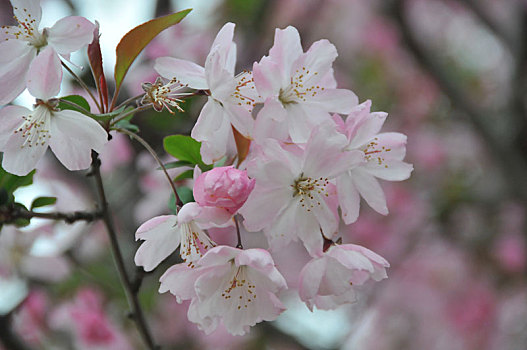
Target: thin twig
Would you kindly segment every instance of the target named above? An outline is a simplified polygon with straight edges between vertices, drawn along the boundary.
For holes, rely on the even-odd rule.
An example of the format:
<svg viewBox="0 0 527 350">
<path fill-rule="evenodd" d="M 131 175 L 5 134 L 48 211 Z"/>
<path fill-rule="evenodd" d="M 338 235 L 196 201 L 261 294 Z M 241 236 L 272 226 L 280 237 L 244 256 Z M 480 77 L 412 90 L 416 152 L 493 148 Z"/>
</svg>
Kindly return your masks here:
<svg viewBox="0 0 527 350">
<path fill-rule="evenodd" d="M 123 133 L 133 138 L 143 145 L 156 161 L 163 171 L 170 185 L 175 197 L 178 211 L 183 204 L 179 197 L 174 183 L 167 171 L 167 170 L 163 163 L 153 148 L 149 145 L 147 141 L 142 138 L 138 135 L 125 129 L 119 128 L 114 129 L 119 132 Z"/>
<path fill-rule="evenodd" d="M 80 221 L 92 222 L 102 218 L 102 212 L 98 211 L 90 212 L 86 211 L 64 212 L 54 212 L 42 213 L 24 209 L 24 208 L 16 206 L 0 209 L 0 221 L 6 223 L 11 223 L 18 219 L 24 219 L 39 218 L 53 220 L 62 220 L 69 224 Z"/>
<path fill-rule="evenodd" d="M 134 109 L 127 112 L 119 116 L 117 119 L 113 120 L 112 119 L 111 125 L 114 125 L 120 121 L 137 112 L 138 112 L 151 108 L 151 106 L 139 106 Z"/>
<path fill-rule="evenodd" d="M 87 85 L 83 82 L 81 78 L 77 76 L 75 72 L 73 72 L 62 60 L 61 62 L 62 66 L 66 69 L 81 86 L 89 95 L 91 97 L 93 101 L 96 105 L 100 113 L 104 113 L 99 103 Z"/>
<path fill-rule="evenodd" d="M 136 324 L 140 334 L 145 344 L 150 350 L 154 350 L 158 349 L 154 341 L 148 326 L 141 306 L 138 297 L 138 288 L 134 288 L 134 284 L 126 270 L 123 257 L 119 246 L 117 236 L 112 217 L 111 217 L 109 205 L 106 197 L 100 170 L 101 163 L 97 153 L 93 152 L 92 157 L 92 173 L 96 181 L 96 185 L 99 196 L 100 205 L 103 213 L 103 218 L 110 240 L 110 244 L 115 263 L 131 310 L 131 315 Z"/>
<path fill-rule="evenodd" d="M 144 95 L 146 94 L 144 92 L 140 94 L 129 98 L 124 101 L 118 105 L 115 109 L 118 109 L 127 104 L 133 101 L 138 99 Z"/>
</svg>

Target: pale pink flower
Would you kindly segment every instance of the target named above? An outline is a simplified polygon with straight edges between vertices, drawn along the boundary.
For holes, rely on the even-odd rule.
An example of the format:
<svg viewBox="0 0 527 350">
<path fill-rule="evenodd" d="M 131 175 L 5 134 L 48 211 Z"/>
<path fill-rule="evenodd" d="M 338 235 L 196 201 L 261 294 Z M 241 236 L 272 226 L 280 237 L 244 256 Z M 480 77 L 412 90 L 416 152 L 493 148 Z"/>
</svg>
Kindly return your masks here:
<svg viewBox="0 0 527 350">
<path fill-rule="evenodd" d="M 257 98 L 251 73 L 245 72 L 235 77 L 234 72 L 236 60 L 236 45 L 233 41 L 234 23 L 226 23 L 216 37 L 205 63 L 205 68 L 192 62 L 170 57 L 163 57 L 156 60 L 155 68 L 158 73 L 165 78 L 170 79 L 174 78 L 191 88 L 210 91 L 207 103 L 205 104 L 191 133 L 192 137 L 197 140 L 203 142 L 201 152 L 204 162 L 209 164 L 220 159 L 226 154 L 228 145 L 233 136 L 232 127 L 246 137 L 250 138 L 253 128 L 253 121 L 251 112 Z"/>
<path fill-rule="evenodd" d="M 61 163 L 69 170 L 79 170 L 88 168 L 91 163 L 91 149 L 100 153 L 107 142 L 107 133 L 101 125 L 93 119 L 73 110 L 58 110 L 56 100 L 52 99 L 60 88 L 60 80 L 51 79 L 45 74 L 32 75 L 32 86 L 31 93 L 38 99 L 34 112 L 22 106 L 8 106 L 0 109 L 0 151 L 4 152 L 2 166 L 7 171 L 17 175 L 25 175 L 35 168 L 49 146 Z M 38 62 L 34 62 L 33 67 L 37 66 L 41 72 L 50 72 L 52 66 L 60 66 L 59 58 L 51 51 L 45 51 L 40 54 Z"/>
<path fill-rule="evenodd" d="M 177 264 L 168 269 L 160 279 L 161 284 L 159 292 L 163 293 L 168 291 L 177 297 L 178 302 L 191 299 L 191 303 L 188 313 L 189 320 L 195 323 L 208 334 L 215 330 L 219 322 L 223 323 L 228 332 L 234 335 L 242 335 L 248 332 L 250 327 L 261 321 L 270 321 L 276 319 L 285 308 L 276 295 L 279 291 L 287 288 L 284 278 L 276 268 L 270 253 L 262 249 L 251 249 L 243 250 L 226 246 L 218 246 L 208 251 L 197 263 L 193 269 L 185 264 Z"/>
<path fill-rule="evenodd" d="M 355 108 L 344 122 L 340 116 L 334 116 L 334 120 L 342 133 L 346 135 L 349 142 L 346 150 L 362 152 L 365 162 L 356 164 L 336 179 L 339 202 L 342 212 L 342 217 L 345 223 L 349 224 L 356 221 L 359 215 L 360 197 L 362 196 L 371 207 L 385 216 L 388 212 L 384 193 L 376 178 L 392 181 L 401 181 L 409 178 L 414 166 L 403 161 L 406 151 L 406 136 L 399 133 L 378 133 L 388 115 L 383 112 L 370 113 L 371 101 L 368 100 Z"/>
<path fill-rule="evenodd" d="M 267 56 L 263 57 L 259 63 L 255 63 L 253 67 L 254 83 L 259 94 L 265 102 L 265 106 L 259 114 L 257 118 L 270 120 L 278 124 L 280 128 L 287 130 L 293 142 L 298 143 L 305 143 L 309 137 L 312 128 L 330 118 L 330 112 L 343 113 L 349 113 L 359 101 L 353 92 L 343 89 L 336 89 L 336 82 L 333 76 L 332 65 L 337 56 L 336 48 L 328 40 L 320 40 L 314 43 L 305 54 L 302 49 L 299 34 L 296 28 L 290 26 L 285 29 L 276 29 L 274 43 Z"/>
<path fill-rule="evenodd" d="M 243 215 L 245 227 L 250 231 L 258 231 L 263 229 L 269 241 L 271 249 L 275 250 L 299 238 L 311 254 L 315 255 L 322 251 L 323 235 L 329 240 L 336 234 L 338 227 L 338 218 L 329 200 L 333 185 L 330 181 L 348 169 L 363 161 L 361 153 L 342 151 L 346 144 L 346 138 L 335 130 L 331 124 L 325 124 L 314 129 L 304 151 L 299 154 L 288 152 L 281 147 L 276 140 L 268 139 L 262 145 L 261 155 L 257 155 L 249 169 L 249 175 L 256 180 L 256 185 L 246 202 L 239 211 Z"/>
<path fill-rule="evenodd" d="M 146 271 L 151 271 L 173 252 L 181 245 L 180 252 L 182 259 L 191 265 L 196 261 L 208 250 L 216 245 L 205 232 L 204 229 L 214 225 L 225 225 L 231 219 L 232 215 L 224 209 L 213 207 L 201 207 L 198 203 L 192 202 L 184 205 L 180 210 L 177 215 L 171 215 L 159 216 L 151 219 L 140 226 L 136 232 L 136 240 L 145 240 L 137 250 L 134 261 L 137 266 L 143 266 Z"/>
<path fill-rule="evenodd" d="M 27 87 L 33 96 L 38 96 L 38 86 L 35 86 L 34 78 L 39 75 L 44 76 L 49 80 L 59 82 L 51 93 L 52 97 L 58 94 L 62 77 L 62 69 L 59 55 L 69 60 L 70 53 L 76 51 L 90 43 L 93 38 L 94 25 L 84 17 L 72 16 L 58 20 L 51 28 L 38 29 L 41 18 L 41 9 L 38 0 L 11 0 L 14 15 L 19 26 L 1 26 L 0 31 L 0 81 L 4 82 L 0 86 L 0 105 L 6 104 L 15 98 Z M 53 65 L 46 64 L 50 56 L 52 57 Z"/>
<path fill-rule="evenodd" d="M 217 167 L 200 175 L 196 180 L 194 184 L 193 192 L 196 202 L 202 206 L 209 206 L 225 208 L 229 212 L 234 214 L 245 202 L 251 191 L 253 190 L 255 181 L 254 179 L 249 179 L 246 171 L 237 169 L 231 166 Z"/>
<path fill-rule="evenodd" d="M 311 260 L 300 272 L 299 283 L 299 293 L 301 298 L 312 311 L 314 305 L 319 309 L 333 309 L 342 304 L 355 302 L 356 298 L 353 285 L 361 285 L 370 279 L 379 281 L 387 277 L 385 269 L 390 266 L 385 259 L 368 249 L 361 246 L 350 244 L 343 245 L 331 245 L 327 251 Z"/>
</svg>

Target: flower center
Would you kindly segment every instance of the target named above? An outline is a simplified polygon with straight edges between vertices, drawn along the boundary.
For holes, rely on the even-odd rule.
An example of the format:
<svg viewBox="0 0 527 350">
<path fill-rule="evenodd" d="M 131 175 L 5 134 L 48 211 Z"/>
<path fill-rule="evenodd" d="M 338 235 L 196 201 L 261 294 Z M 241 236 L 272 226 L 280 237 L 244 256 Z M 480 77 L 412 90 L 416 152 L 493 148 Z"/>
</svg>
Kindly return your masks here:
<svg viewBox="0 0 527 350">
<path fill-rule="evenodd" d="M 236 81 L 235 91 L 231 96 L 238 101 L 238 106 L 246 106 L 250 113 L 254 107 L 256 103 L 255 99 L 249 96 L 249 92 L 255 90 L 254 81 L 252 73 L 253 72 L 245 71 L 235 77 Z"/>
<path fill-rule="evenodd" d="M 159 76 L 154 83 L 143 83 L 142 87 L 145 92 L 145 95 L 141 101 L 141 105 L 152 104 L 156 111 L 161 112 L 165 107 L 171 114 L 175 114 L 171 106 L 181 112 L 185 112 L 179 105 L 185 101 L 180 98 L 182 97 L 190 95 L 190 93 L 184 93 L 180 91 L 188 86 L 182 84 L 175 78 L 171 79 L 168 83 L 164 84 L 161 78 Z"/>
<path fill-rule="evenodd" d="M 329 195 L 326 188 L 328 186 L 329 182 L 328 178 L 321 178 L 314 179 L 310 177 L 304 177 L 302 173 L 300 177 L 295 180 L 292 186 L 294 190 L 293 197 L 300 196 L 300 203 L 302 207 L 306 208 L 307 211 L 309 211 L 316 206 L 320 206 L 323 200 L 323 196 L 328 197 Z"/>
<path fill-rule="evenodd" d="M 363 151 L 365 156 L 365 160 L 369 162 L 377 162 L 379 166 L 384 164 L 385 169 L 388 168 L 388 165 L 384 163 L 385 159 L 383 156 L 386 152 L 390 152 L 392 148 L 387 148 L 384 146 L 382 146 L 379 149 L 378 138 L 374 138 L 374 139 L 364 146 Z"/>
<path fill-rule="evenodd" d="M 202 257 L 204 253 L 216 245 L 200 228 L 199 229 L 193 221 L 189 223 L 182 223 L 182 232 L 180 252 L 181 257 L 191 269 L 195 267 L 194 263 Z"/>
<path fill-rule="evenodd" d="M 312 84 L 311 80 L 318 75 L 318 72 L 312 72 L 305 67 L 297 70 L 290 79 L 290 83 L 287 87 L 280 89 L 278 99 L 284 106 L 295 103 L 301 102 L 305 102 L 307 98 L 314 97 L 319 91 L 323 91 L 324 87 Z"/>
<path fill-rule="evenodd" d="M 26 116 L 22 116 L 23 122 L 21 126 L 14 131 L 15 134 L 20 133 L 24 141 L 20 148 L 29 147 L 34 147 L 45 146 L 51 136 L 49 130 L 49 126 L 51 113 L 47 106 L 42 105 L 38 105 L 33 113 Z"/>
<path fill-rule="evenodd" d="M 247 277 L 247 266 L 240 266 L 235 269 L 234 262 L 231 262 L 233 269 L 227 284 L 221 295 L 224 299 L 228 301 L 232 301 L 236 306 L 236 310 L 246 309 L 250 303 L 256 299 L 255 289 L 255 285 L 250 282 Z"/>
</svg>

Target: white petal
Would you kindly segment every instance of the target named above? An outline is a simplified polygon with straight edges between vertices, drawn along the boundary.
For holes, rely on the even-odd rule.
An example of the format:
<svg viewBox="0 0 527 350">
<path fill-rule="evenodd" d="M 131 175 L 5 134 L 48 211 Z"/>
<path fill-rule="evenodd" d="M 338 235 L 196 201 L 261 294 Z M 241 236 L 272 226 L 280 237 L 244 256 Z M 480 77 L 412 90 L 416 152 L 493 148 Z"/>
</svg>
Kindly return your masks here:
<svg viewBox="0 0 527 350">
<path fill-rule="evenodd" d="M 351 172 L 354 184 L 361 195 L 372 208 L 381 214 L 386 215 L 388 214 L 388 211 L 386 203 L 386 199 L 383 191 L 377 180 L 371 175 L 370 175 L 361 169 L 356 169 Z"/>
<path fill-rule="evenodd" d="M 19 128 L 23 124 L 24 120 L 23 117 L 28 116 L 31 112 L 30 110 L 24 107 L 11 105 L 13 106 L 7 106 L 1 109 L 0 110 L 0 151 L 3 151 L 8 141 L 13 135 L 15 130 Z"/>
<path fill-rule="evenodd" d="M 47 100 L 58 95 L 62 79 L 62 69 L 60 59 L 59 57 L 52 47 L 48 46 L 34 59 L 30 66 L 27 76 L 27 87 L 30 93 L 35 97 L 43 100 Z"/>
<path fill-rule="evenodd" d="M 224 104 L 224 107 L 232 125 L 239 133 L 248 138 L 251 138 L 254 126 L 254 120 L 250 112 L 243 107 L 236 104 Z"/>
<path fill-rule="evenodd" d="M 278 64 L 281 70 L 283 79 L 282 83 L 284 86 L 289 83 L 288 81 L 292 70 L 292 66 L 294 61 L 303 54 L 303 52 L 300 40 L 300 36 L 297 29 L 289 25 L 286 29 L 276 29 L 275 34 L 273 47 L 269 50 L 269 57 Z"/>
<path fill-rule="evenodd" d="M 257 184 L 251 193 L 243 206 L 238 211 L 244 216 L 244 226 L 250 231 L 254 232 L 259 231 L 273 224 L 274 221 L 283 209 L 288 205 L 292 198 L 290 191 L 278 189 L 276 190 L 268 190 L 260 188 Z"/>
<path fill-rule="evenodd" d="M 107 133 L 98 122 L 80 113 L 69 110 L 54 112 L 51 121 L 51 137 L 49 142 L 51 149 L 64 166 L 70 170 L 76 170 L 85 169 L 89 167 L 91 163 L 91 151 L 92 149 L 100 153 L 107 142 Z"/>
<path fill-rule="evenodd" d="M 46 31 L 48 36 L 47 38 L 49 45 L 53 47 L 58 54 L 68 54 L 90 44 L 93 40 L 94 24 L 87 20 L 86 18 L 78 16 L 68 16 L 57 21 L 51 28 L 47 28 Z"/>
<path fill-rule="evenodd" d="M 143 266 L 145 271 L 151 271 L 173 252 L 176 250 L 180 243 L 180 234 L 176 226 L 177 220 L 176 216 L 168 215 L 151 219 L 139 227 L 136 233 L 136 239 L 145 240 L 138 249 L 135 256 L 134 261 L 137 266 Z"/>
<path fill-rule="evenodd" d="M 342 214 L 342 218 L 345 224 L 350 224 L 356 221 L 359 215 L 360 203 L 360 197 L 359 193 L 354 184 L 352 179 L 348 173 L 345 173 L 337 178 L 336 187 L 337 185 L 338 198 L 341 209 Z"/>
<path fill-rule="evenodd" d="M 196 89 L 201 89 L 205 90 L 209 88 L 205 78 L 205 72 L 204 68 L 192 62 L 180 59 L 169 57 L 162 57 L 157 59 L 154 68 L 161 76 L 168 79 L 177 78 L 182 84 L 186 84 L 190 87 Z"/>
<path fill-rule="evenodd" d="M 9 84 L 5 83 L 0 84 L 0 105 L 7 104 L 17 97 L 26 88 L 26 75 L 30 65 L 36 54 L 36 50 L 22 41 L 18 40 L 11 40 L 0 43 L 0 81 L 5 82 L 9 82 Z"/>
<path fill-rule="evenodd" d="M 318 91 L 307 97 L 306 105 L 311 106 L 315 106 L 328 112 L 347 114 L 358 104 L 358 98 L 351 90 L 343 89 L 326 89 L 322 91 Z"/>
</svg>

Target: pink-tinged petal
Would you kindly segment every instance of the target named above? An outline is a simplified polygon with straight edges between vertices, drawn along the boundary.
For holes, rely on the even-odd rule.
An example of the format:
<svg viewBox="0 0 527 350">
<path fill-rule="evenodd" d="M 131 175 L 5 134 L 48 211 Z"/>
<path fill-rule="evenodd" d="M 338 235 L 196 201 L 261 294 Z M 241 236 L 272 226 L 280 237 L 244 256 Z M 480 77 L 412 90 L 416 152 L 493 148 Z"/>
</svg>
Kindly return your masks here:
<svg viewBox="0 0 527 350">
<path fill-rule="evenodd" d="M 382 159 L 397 160 L 402 161 L 406 154 L 406 150 L 407 136 L 400 133 L 390 132 L 386 133 L 377 134 L 373 140 L 372 139 L 374 146 L 371 147 L 373 150 L 378 151 L 382 154 Z"/>
<path fill-rule="evenodd" d="M 171 215 L 154 218 L 141 225 L 136 232 L 136 239 L 145 240 L 138 249 L 134 258 L 134 261 L 137 266 L 143 266 L 145 271 L 151 271 L 156 267 L 173 252 L 176 250 L 180 243 L 180 234 L 176 226 L 177 222 L 176 216 Z"/>
<path fill-rule="evenodd" d="M 250 112 L 243 107 L 238 105 L 230 104 L 224 104 L 224 108 L 226 112 L 229 117 L 231 123 L 236 129 L 239 133 L 250 139 L 254 128 L 254 120 Z"/>
<path fill-rule="evenodd" d="M 263 57 L 259 63 L 254 62 L 253 67 L 253 76 L 255 85 L 257 90 L 260 95 L 264 100 L 270 97 L 277 97 L 282 87 L 282 79 L 283 81 L 282 73 L 278 64 L 269 57 Z"/>
<path fill-rule="evenodd" d="M 370 174 L 378 178 L 390 181 L 401 181 L 405 180 L 409 178 L 413 169 L 413 165 L 408 163 L 396 160 L 384 160 L 382 164 L 380 164 L 373 162 L 368 162 L 364 169 Z"/>
<path fill-rule="evenodd" d="M 207 58 L 205 65 L 205 76 L 212 96 L 219 101 L 224 102 L 235 92 L 236 80 L 235 82 L 233 73 L 225 69 L 222 54 L 217 50 L 211 52 Z"/>
<path fill-rule="evenodd" d="M 317 91 L 310 95 L 306 99 L 306 106 L 315 106 L 328 112 L 347 114 L 358 104 L 358 98 L 351 90 L 343 89 L 324 89 L 326 90 Z"/>
<path fill-rule="evenodd" d="M 337 260 L 343 266 L 350 270 L 364 270 L 373 273 L 374 269 L 373 265 L 367 257 L 363 254 L 352 249 L 344 249 L 339 245 L 330 247 L 330 248 L 326 254 Z"/>
<path fill-rule="evenodd" d="M 312 129 L 314 125 L 309 122 L 310 120 L 305 111 L 302 107 L 297 104 L 288 104 L 286 107 L 287 114 L 287 119 L 289 134 L 294 144 L 295 143 L 306 143 L 310 135 Z"/>
<path fill-rule="evenodd" d="M 25 24 L 34 28 L 38 28 L 41 18 L 41 9 L 39 1 L 33 0 L 10 0 L 13 8 L 13 13 L 17 20 L 21 24 Z"/>
<path fill-rule="evenodd" d="M 370 278 L 377 281 L 387 278 L 386 269 L 391 266 L 384 258 L 372 251 L 362 246 L 350 244 L 340 245 L 337 249 L 330 248 L 333 252 L 329 253 L 342 264 L 351 269 L 362 270 L 364 271 L 359 271 L 353 274 L 352 278 L 353 284 L 361 284 Z M 363 261 L 359 263 L 359 256 L 360 256 L 368 260 L 371 267 L 371 269 L 367 268 L 367 264 Z"/>
<path fill-rule="evenodd" d="M 101 153 L 107 141 L 107 133 L 98 122 L 80 113 L 69 110 L 64 111 L 54 112 L 51 121 L 51 137 L 49 142 L 51 149 L 64 166 L 70 170 L 79 170 L 88 168 L 91 163 L 91 149 Z"/>
<path fill-rule="evenodd" d="M 203 140 L 200 152 L 204 163 L 208 164 L 212 164 L 220 160 L 227 154 L 228 150 L 234 150 L 234 138 L 231 125 L 227 118 L 223 118 L 220 128 L 217 131 L 215 137 L 208 140 Z"/>
<path fill-rule="evenodd" d="M 274 262 L 271 256 L 267 250 L 255 248 L 256 249 L 249 249 L 241 251 L 235 258 L 235 262 L 236 266 L 246 265 L 251 267 L 262 272 L 267 272 L 274 268 Z"/>
<path fill-rule="evenodd" d="M 335 46 L 325 39 L 322 39 L 312 44 L 312 45 L 307 52 L 301 55 L 293 64 L 292 71 L 305 71 L 306 80 L 305 81 L 306 85 L 312 85 L 317 83 L 331 68 L 334 61 L 338 55 Z"/>
<path fill-rule="evenodd" d="M 342 216 L 343 221 L 348 225 L 356 221 L 359 215 L 360 203 L 360 195 L 355 186 L 352 179 L 347 172 L 337 178 L 337 183 L 336 181 L 339 203 L 341 208 Z"/>
<path fill-rule="evenodd" d="M 200 269 L 195 269 L 188 267 L 185 263 L 173 265 L 160 277 L 160 282 L 159 293 L 164 293 L 168 291 L 175 296 L 178 303 L 179 303 L 183 300 L 193 299 L 196 295 L 194 284 L 197 279 L 202 273 L 206 272 L 206 270 Z"/>
<path fill-rule="evenodd" d="M 360 169 L 352 170 L 352 177 L 355 185 L 357 189 L 361 195 L 371 207 L 379 213 L 384 215 L 388 215 L 388 211 L 386 203 L 386 199 L 383 191 L 377 180 L 371 175 Z"/>
<path fill-rule="evenodd" d="M 326 203 L 323 196 L 319 195 L 318 200 L 321 204 L 313 208 L 312 212 L 316 219 L 319 225 L 322 232 L 327 239 L 332 239 L 337 232 L 338 228 L 338 220 L 333 212 Z"/>
<path fill-rule="evenodd" d="M 297 199 L 289 199 L 290 203 L 289 203 L 277 213 L 273 219 L 261 220 L 260 218 L 261 225 L 268 240 L 269 246 L 271 251 L 279 250 L 284 247 L 292 241 L 297 241 L 298 237 L 296 233 L 297 228 L 295 220 L 297 219 L 297 210 L 300 205 L 298 204 L 299 200 Z M 253 217 L 251 223 L 255 221 Z"/>
<path fill-rule="evenodd" d="M 333 123 L 324 123 L 313 130 L 306 147 L 304 164 L 302 168 L 304 173 L 308 176 L 315 178 L 321 177 L 326 178 L 332 178 L 361 163 L 363 157 L 361 152 L 347 152 L 343 150 L 347 144 L 347 138 L 336 130 Z"/>
<path fill-rule="evenodd" d="M 14 135 L 14 131 L 18 129 L 22 125 L 24 121 L 23 117 L 25 117 L 32 113 L 29 109 L 19 106 L 6 106 L 0 110 L 0 151 L 4 151 L 4 150 L 9 139 Z"/>
<path fill-rule="evenodd" d="M 162 77 L 169 79 L 176 78 L 183 84 L 185 84 L 194 89 L 205 90 L 209 88 L 205 77 L 205 72 L 204 68 L 192 62 L 175 58 L 167 57 L 162 57 L 157 59 L 154 68 Z"/>
<path fill-rule="evenodd" d="M 208 223 L 216 225 L 222 225 L 228 222 L 232 218 L 232 214 L 231 214 L 226 210 L 222 208 L 214 207 L 201 207 L 198 203 L 194 202 L 190 202 L 185 204 L 178 213 L 178 217 L 180 221 L 187 223 L 193 220 L 200 223 Z"/>
<path fill-rule="evenodd" d="M 36 50 L 22 41 L 16 40 L 11 40 L 0 43 L 0 79 L 3 83 L 0 86 L 0 105 L 7 104 L 17 97 L 26 88 L 26 75 L 31 63 L 36 55 Z"/>
<path fill-rule="evenodd" d="M 161 215 L 163 216 L 158 216 L 151 219 L 143 223 L 137 230 L 135 234 L 135 240 L 144 239 L 143 233 L 145 233 L 155 228 L 161 224 L 165 222 L 171 218 L 176 218 L 176 216 L 172 215 Z M 176 223 L 175 221 L 174 224 Z"/>
<path fill-rule="evenodd" d="M 273 47 L 269 50 L 269 57 L 279 65 L 282 73 L 282 84 L 288 84 L 291 71 L 292 71 L 293 62 L 300 57 L 303 53 L 301 45 L 300 36 L 296 28 L 289 26 L 284 29 L 276 29 L 275 34 Z"/>
<path fill-rule="evenodd" d="M 224 111 L 220 104 L 209 97 L 207 102 L 202 109 L 194 127 L 191 132 L 191 137 L 199 141 L 205 141 L 210 140 L 215 137 L 217 137 L 217 133 L 221 126 L 223 121 L 224 115 Z"/>
<path fill-rule="evenodd" d="M 94 24 L 83 17 L 77 16 L 69 16 L 59 20 L 50 28 L 45 29 L 48 43 L 60 54 L 68 54 L 90 44 L 93 40 Z"/>
<path fill-rule="evenodd" d="M 288 204 L 291 200 L 291 194 L 287 191 L 274 190 L 268 191 L 264 189 L 259 189 L 258 183 L 253 191 L 252 191 L 244 205 L 238 210 L 244 217 L 244 225 L 248 231 L 254 232 L 259 231 L 273 224 L 273 221 Z"/>
<path fill-rule="evenodd" d="M 59 57 L 52 47 L 48 46 L 34 59 L 30 66 L 27 76 L 27 87 L 30 93 L 35 97 L 43 100 L 47 100 L 58 95 L 62 79 L 62 69 L 60 59 Z"/>
<path fill-rule="evenodd" d="M 236 45 L 233 41 L 233 39 L 235 24 L 230 22 L 228 22 L 221 28 L 216 37 L 211 47 L 211 53 L 214 51 L 218 51 L 221 56 L 221 67 L 230 73 L 231 77 L 234 73 L 235 66 L 236 60 Z"/>
<path fill-rule="evenodd" d="M 311 256 L 320 256 L 323 249 L 323 238 L 319 221 L 317 220 L 316 216 L 309 212 L 298 204 L 296 209 L 295 222 L 295 229 L 298 236 L 303 243 L 305 248 Z M 331 212 L 330 216 L 334 216 Z"/>
<path fill-rule="evenodd" d="M 216 246 L 208 251 L 200 260 L 198 264 L 203 267 L 207 267 L 227 264 L 230 261 L 234 259 L 238 255 L 243 251 L 240 249 L 228 246 Z"/>
<path fill-rule="evenodd" d="M 388 113 L 380 112 L 370 113 L 371 101 L 368 100 L 354 108 L 347 118 L 346 123 L 347 134 L 350 139 L 350 148 L 357 148 L 367 143 L 378 134 L 386 119 Z"/>
<path fill-rule="evenodd" d="M 259 112 L 254 125 L 252 136 L 256 143 L 261 144 L 263 143 L 265 139 L 271 138 L 279 141 L 284 142 L 288 139 L 289 135 L 287 128 L 284 125 L 283 121 L 287 115 L 286 111 L 283 107 L 277 100 L 269 98 Z"/>
<path fill-rule="evenodd" d="M 301 271 L 299 277 L 299 295 L 302 301 L 307 302 L 314 298 L 317 294 L 323 277 L 326 271 L 327 259 L 323 258 L 317 258 L 319 259 L 314 259 L 307 263 Z M 308 303 L 307 305 L 311 311 L 313 311 L 312 304 Z"/>
</svg>

